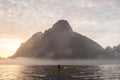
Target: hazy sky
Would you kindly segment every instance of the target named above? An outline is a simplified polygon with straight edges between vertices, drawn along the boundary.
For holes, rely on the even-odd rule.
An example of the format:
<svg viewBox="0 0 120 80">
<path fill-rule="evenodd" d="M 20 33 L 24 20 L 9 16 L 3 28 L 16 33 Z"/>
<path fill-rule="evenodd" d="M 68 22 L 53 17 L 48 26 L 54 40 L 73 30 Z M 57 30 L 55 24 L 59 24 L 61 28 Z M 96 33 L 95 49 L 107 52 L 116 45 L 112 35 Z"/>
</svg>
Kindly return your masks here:
<svg viewBox="0 0 120 80">
<path fill-rule="evenodd" d="M 51 27 L 52 27 L 53 24 L 60 19 L 63 19 L 68 20 L 72 27 L 74 31 L 75 31 L 82 34 L 87 36 L 97 42 L 104 47 L 108 46 L 108 45 L 112 46 L 120 44 L 120 0 L 0 0 L 0 54 L 9 52 L 10 49 L 12 54 L 18 47 L 20 44 L 20 43 L 25 41 L 36 32 L 41 31 L 43 32 Z"/>
</svg>

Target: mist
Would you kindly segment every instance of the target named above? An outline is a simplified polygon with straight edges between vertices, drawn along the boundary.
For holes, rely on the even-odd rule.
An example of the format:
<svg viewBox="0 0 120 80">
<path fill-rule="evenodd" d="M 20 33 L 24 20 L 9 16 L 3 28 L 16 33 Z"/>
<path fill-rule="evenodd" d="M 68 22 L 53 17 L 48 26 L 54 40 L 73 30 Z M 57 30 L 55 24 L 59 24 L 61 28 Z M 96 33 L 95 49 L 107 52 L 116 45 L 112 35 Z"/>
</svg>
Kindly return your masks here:
<svg viewBox="0 0 120 80">
<path fill-rule="evenodd" d="M 17 57 L 19 58 L 11 59 L 6 59 L 0 60 L 0 65 L 59 65 L 57 64 L 64 65 L 109 65 L 110 64 L 111 65 L 116 64 L 120 64 L 120 60 L 87 60 L 73 59 L 75 60 L 69 59 L 63 59 L 59 60 L 47 59 L 43 59 L 31 58 L 21 57 Z"/>
</svg>

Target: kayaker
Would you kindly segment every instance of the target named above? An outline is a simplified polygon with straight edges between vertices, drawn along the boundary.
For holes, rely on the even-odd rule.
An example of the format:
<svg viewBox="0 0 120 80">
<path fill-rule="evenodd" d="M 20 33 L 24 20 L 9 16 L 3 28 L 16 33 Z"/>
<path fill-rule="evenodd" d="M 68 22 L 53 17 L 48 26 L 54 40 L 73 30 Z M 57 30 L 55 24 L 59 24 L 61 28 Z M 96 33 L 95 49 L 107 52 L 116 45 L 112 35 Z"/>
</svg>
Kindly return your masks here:
<svg viewBox="0 0 120 80">
<path fill-rule="evenodd" d="M 58 64 L 58 71 L 60 71 L 61 67 L 60 69 L 60 64 Z"/>
<path fill-rule="evenodd" d="M 60 69 L 60 64 L 58 64 L 58 69 Z"/>
</svg>

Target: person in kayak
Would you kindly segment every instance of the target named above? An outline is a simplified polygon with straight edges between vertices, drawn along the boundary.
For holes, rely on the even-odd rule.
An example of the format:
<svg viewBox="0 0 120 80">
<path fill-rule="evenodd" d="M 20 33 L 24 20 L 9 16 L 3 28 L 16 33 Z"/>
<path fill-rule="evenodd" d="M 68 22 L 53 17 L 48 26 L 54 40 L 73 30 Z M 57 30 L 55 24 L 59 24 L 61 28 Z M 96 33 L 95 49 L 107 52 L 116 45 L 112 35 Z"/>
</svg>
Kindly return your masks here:
<svg viewBox="0 0 120 80">
<path fill-rule="evenodd" d="M 60 64 L 58 64 L 58 69 L 60 69 Z"/>
</svg>

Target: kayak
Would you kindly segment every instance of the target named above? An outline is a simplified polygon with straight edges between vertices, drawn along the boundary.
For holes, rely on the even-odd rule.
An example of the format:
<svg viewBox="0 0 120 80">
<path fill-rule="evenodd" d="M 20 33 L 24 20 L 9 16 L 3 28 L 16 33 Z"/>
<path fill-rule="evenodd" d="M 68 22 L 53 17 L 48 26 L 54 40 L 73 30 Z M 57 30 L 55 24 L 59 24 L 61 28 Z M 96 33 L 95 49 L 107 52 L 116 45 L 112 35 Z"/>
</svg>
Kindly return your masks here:
<svg viewBox="0 0 120 80">
<path fill-rule="evenodd" d="M 76 70 L 76 68 L 72 67 L 66 67 L 58 68 L 52 67 L 54 68 L 46 67 L 45 66 L 44 70 Z"/>
</svg>

